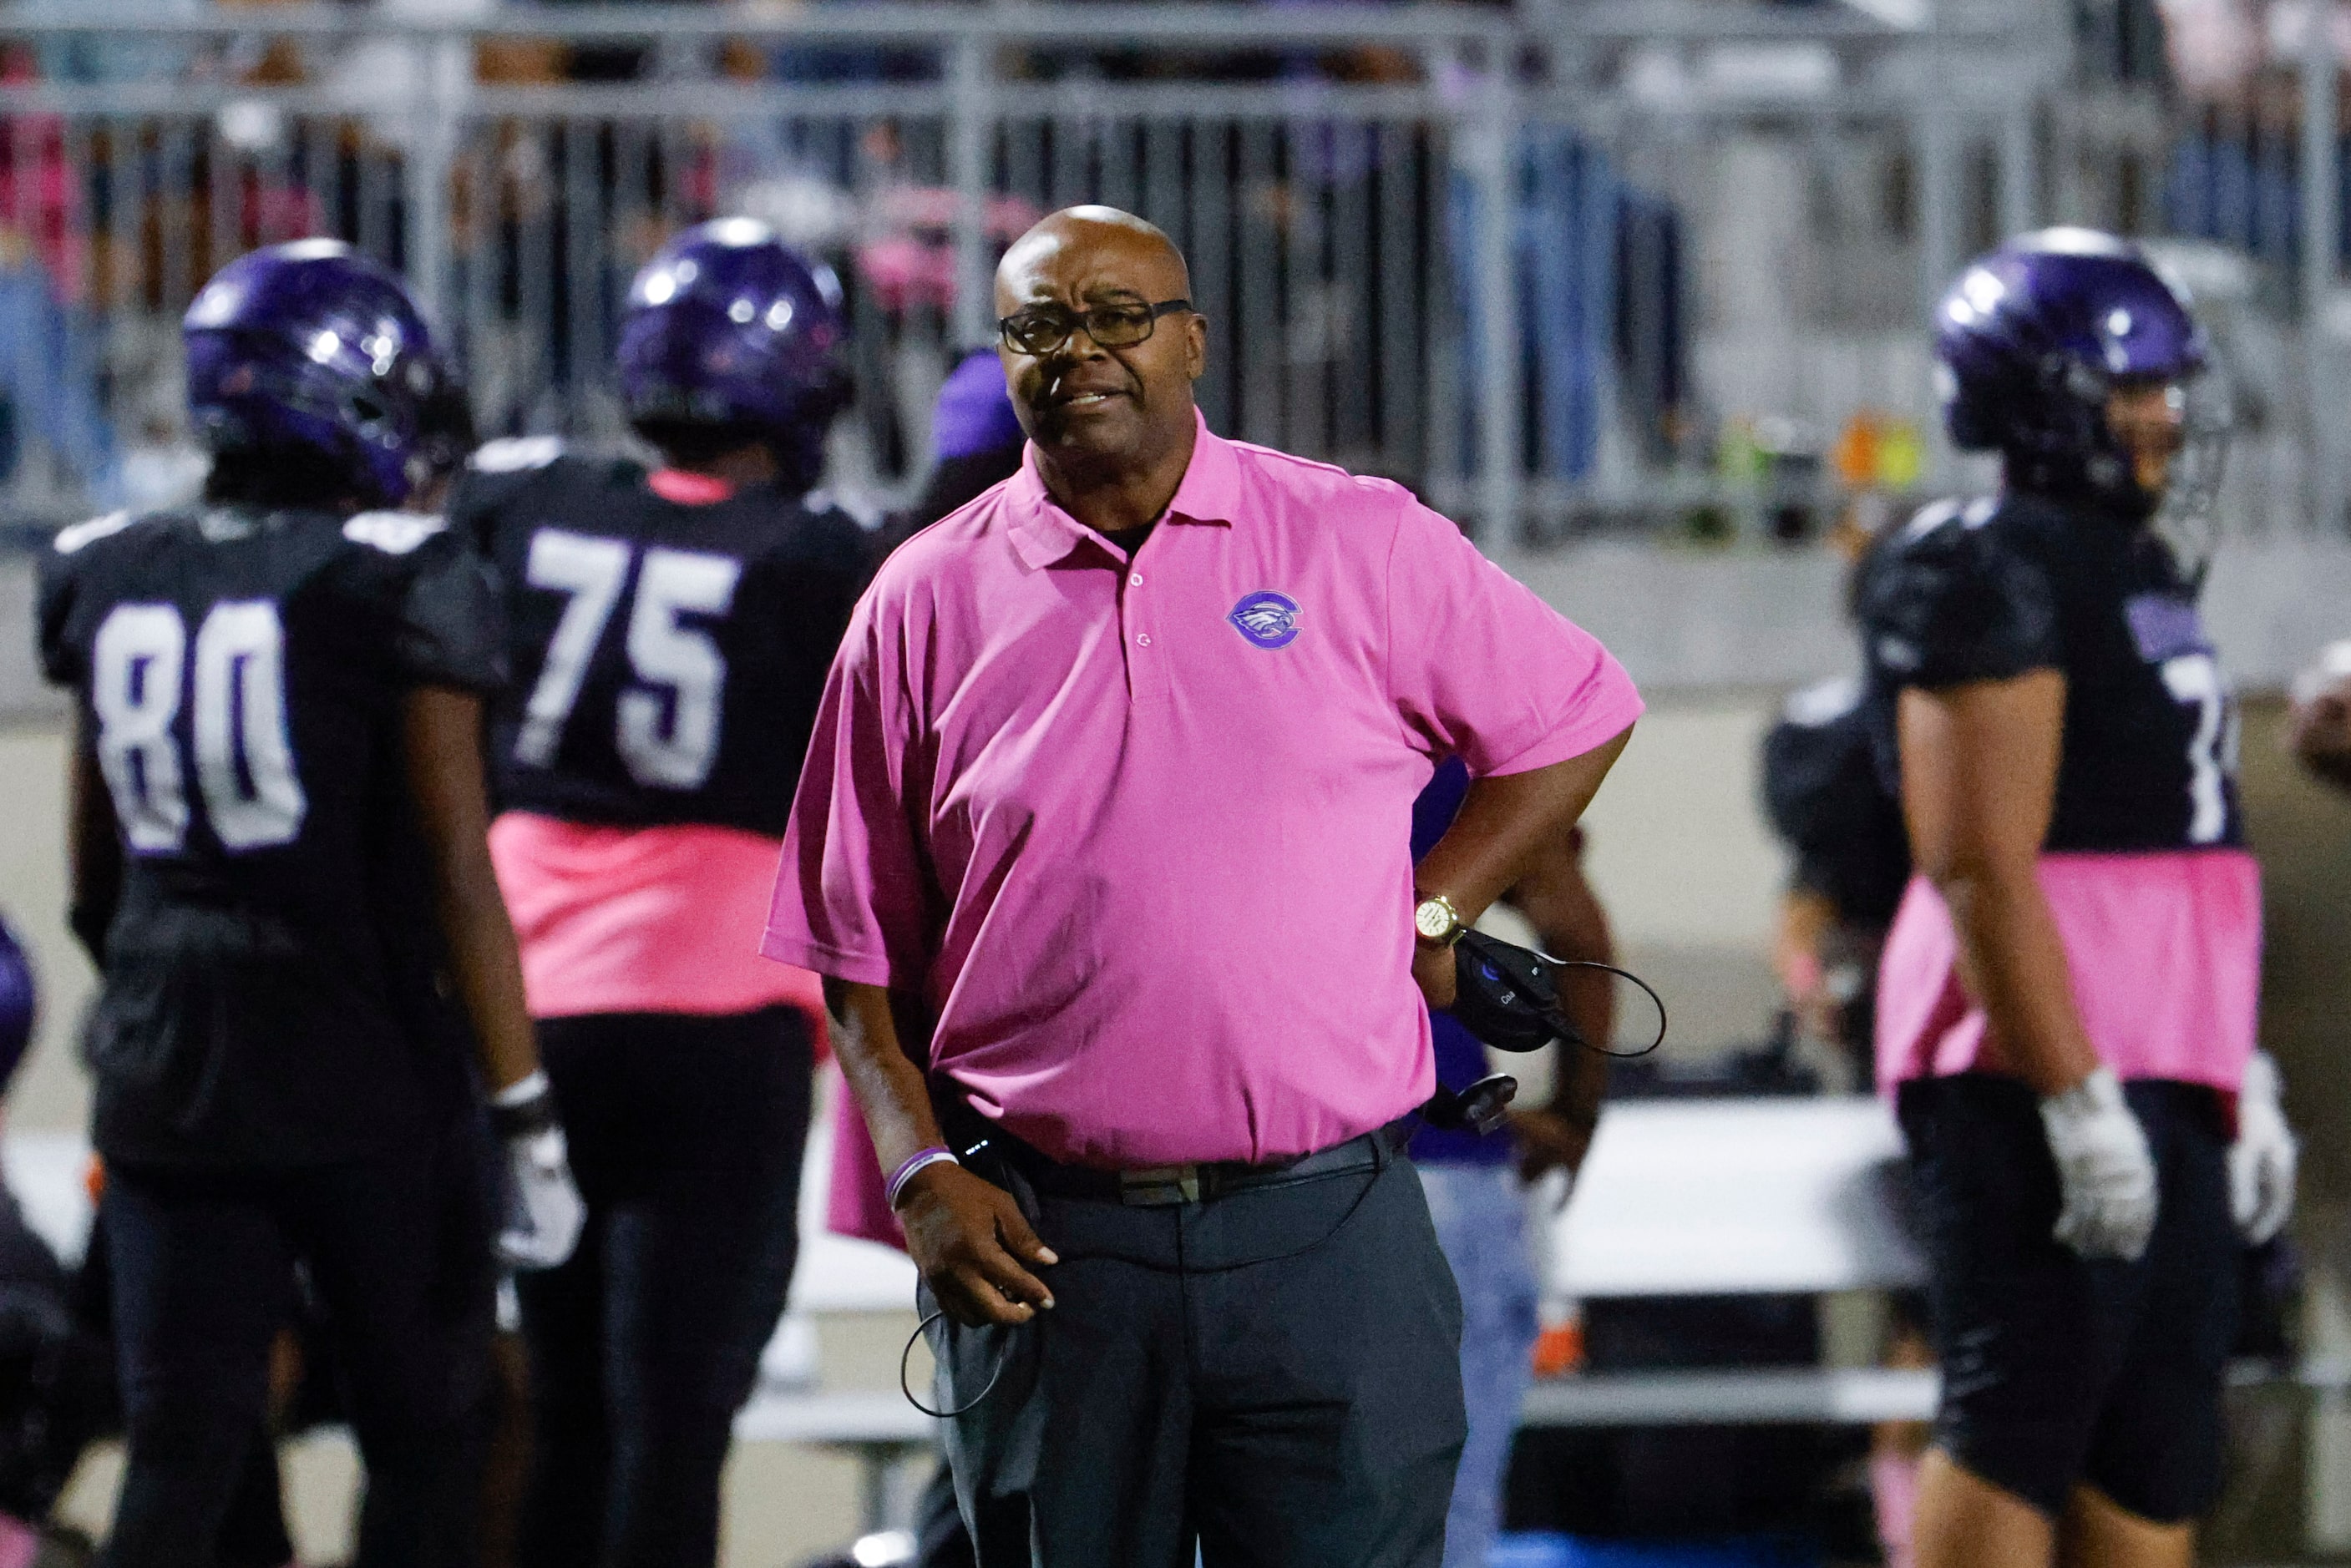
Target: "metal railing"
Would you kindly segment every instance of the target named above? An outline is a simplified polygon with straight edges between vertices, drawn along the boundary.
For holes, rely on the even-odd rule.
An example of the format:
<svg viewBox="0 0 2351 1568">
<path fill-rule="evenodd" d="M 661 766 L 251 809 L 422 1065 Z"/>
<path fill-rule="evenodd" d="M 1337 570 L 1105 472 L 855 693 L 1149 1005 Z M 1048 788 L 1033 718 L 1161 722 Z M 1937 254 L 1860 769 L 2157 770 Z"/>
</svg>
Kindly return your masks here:
<svg viewBox="0 0 2351 1568">
<path fill-rule="evenodd" d="M 0 45 L 41 67 L 0 87 L 0 395 L 14 418 L 0 508 L 45 517 L 183 486 L 192 470 L 177 415 L 177 315 L 208 272 L 255 244 L 332 233 L 403 267 L 465 360 L 486 431 L 620 437 L 607 372 L 613 315 L 630 273 L 676 226 L 726 212 L 751 211 L 834 264 L 847 284 L 861 400 L 835 449 L 841 486 L 888 500 L 921 478 L 930 398 L 956 348 L 986 338 L 994 256 L 1035 214 L 1077 201 L 1109 201 L 1156 221 L 1186 250 L 1213 339 L 1201 400 L 1219 430 L 1415 482 L 1502 550 L 1599 526 L 1802 534 L 1849 492 L 1891 495 L 1958 477 L 1935 432 L 1922 308 L 1970 251 L 2044 219 L 2103 216 L 2130 176 L 2101 150 L 2115 116 L 2152 119 L 2133 157 L 2159 157 L 2179 119 L 2146 88 L 2103 88 L 2113 115 L 2078 113 L 2065 41 L 2004 18 L 1904 29 L 1845 10 L 1766 10 L 1662 0 L 1531 0 L 1518 8 L 834 5 L 777 14 L 715 7 L 505 9 L 474 19 L 406 20 L 359 9 L 0 11 Z M 632 53 L 632 80 L 517 81 L 515 67 L 561 49 Z M 2332 523 L 2341 509 L 2307 472 L 2281 487 L 2267 458 L 2249 513 Z M 2248 285 L 2240 314 L 2300 349 L 2332 288 L 2332 266 L 2281 317 Z M 2259 405 L 2301 441 L 2312 399 L 2278 392 Z"/>
</svg>

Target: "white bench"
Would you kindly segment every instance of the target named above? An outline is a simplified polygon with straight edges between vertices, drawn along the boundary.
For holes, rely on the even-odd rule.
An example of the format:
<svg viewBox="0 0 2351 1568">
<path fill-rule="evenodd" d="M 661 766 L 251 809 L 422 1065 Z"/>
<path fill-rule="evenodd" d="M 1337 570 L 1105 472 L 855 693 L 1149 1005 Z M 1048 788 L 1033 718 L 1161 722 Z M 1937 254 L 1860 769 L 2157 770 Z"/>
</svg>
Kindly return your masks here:
<svg viewBox="0 0 2351 1568">
<path fill-rule="evenodd" d="M 1579 1300 L 1760 1293 L 1821 1294 L 1909 1287 L 1924 1280 L 1924 1262 L 1899 1226 L 1889 1201 L 1886 1168 L 1903 1156 L 1899 1132 L 1886 1105 L 1872 1096 L 1616 1102 L 1607 1108 L 1571 1202 L 1538 1231 L 1547 1286 Z M 1521 1420 L 1528 1426 L 1816 1423 L 1859 1424 L 1930 1418 L 1938 1386 L 1931 1371 L 1810 1366 L 1584 1374 L 1541 1383 L 1528 1392 Z"/>
</svg>

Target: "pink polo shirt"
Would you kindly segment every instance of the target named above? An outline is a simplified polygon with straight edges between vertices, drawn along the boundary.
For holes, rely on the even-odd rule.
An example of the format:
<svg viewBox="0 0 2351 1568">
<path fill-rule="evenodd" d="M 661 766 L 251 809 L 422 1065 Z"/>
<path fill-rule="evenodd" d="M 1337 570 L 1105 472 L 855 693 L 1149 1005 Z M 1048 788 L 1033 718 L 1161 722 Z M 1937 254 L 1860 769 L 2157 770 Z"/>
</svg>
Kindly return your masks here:
<svg viewBox="0 0 2351 1568">
<path fill-rule="evenodd" d="M 917 992 L 936 1019 L 932 1061 L 981 1111 L 1056 1158 L 1105 1168 L 1289 1156 L 1343 1142 L 1417 1106 L 1433 1088 L 1426 1012 L 1412 978 L 1410 807 L 1439 755 L 1459 753 L 1479 775 L 1534 770 L 1591 750 L 1629 726 L 1642 704 L 1619 664 L 1398 485 L 1213 436 L 1202 424 L 1192 462 L 1165 519 L 1130 560 L 1050 501 L 1033 464 L 910 541 L 887 562 L 859 607 L 830 680 L 799 785 L 762 950 L 772 958 L 849 981 Z"/>
</svg>

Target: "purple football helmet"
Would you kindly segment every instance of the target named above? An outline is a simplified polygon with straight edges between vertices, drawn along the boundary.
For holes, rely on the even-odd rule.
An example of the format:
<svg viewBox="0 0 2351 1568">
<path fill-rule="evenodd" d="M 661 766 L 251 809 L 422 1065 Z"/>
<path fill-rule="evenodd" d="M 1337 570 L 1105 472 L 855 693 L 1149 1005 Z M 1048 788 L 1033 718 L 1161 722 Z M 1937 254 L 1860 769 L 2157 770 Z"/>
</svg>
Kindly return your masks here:
<svg viewBox="0 0 2351 1568">
<path fill-rule="evenodd" d="M 846 401 L 847 377 L 836 356 L 845 334 L 840 286 L 831 270 L 785 245 L 765 223 L 738 216 L 705 223 L 676 235 L 644 265 L 632 284 L 621 329 L 617 358 L 621 393 L 631 423 L 649 435 L 683 427 L 730 432 L 811 453 L 820 451 L 824 431 Z"/>
<path fill-rule="evenodd" d="M 2049 493 L 2080 495 L 2137 515 L 2149 515 L 2162 498 L 2140 491 L 2128 456 L 2110 429 L 2105 412 L 2109 392 L 2118 381 L 2189 381 L 2206 368 L 2210 351 L 2188 300 L 2128 242 L 2096 231 L 2062 226 L 2022 236 L 1970 265 L 1940 302 L 1935 318 L 1938 378 L 1949 433 L 1956 447 L 2001 452 L 2011 485 Z"/>
<path fill-rule="evenodd" d="M 463 388 L 434 346 L 418 306 L 397 275 L 338 241 L 313 238 L 262 248 L 229 264 L 200 291 L 183 318 L 190 417 L 201 443 L 216 455 L 308 454 L 346 476 L 354 499 L 368 506 L 398 505 L 453 455 L 447 449 L 463 438 L 447 427 L 465 421 Z"/>
</svg>

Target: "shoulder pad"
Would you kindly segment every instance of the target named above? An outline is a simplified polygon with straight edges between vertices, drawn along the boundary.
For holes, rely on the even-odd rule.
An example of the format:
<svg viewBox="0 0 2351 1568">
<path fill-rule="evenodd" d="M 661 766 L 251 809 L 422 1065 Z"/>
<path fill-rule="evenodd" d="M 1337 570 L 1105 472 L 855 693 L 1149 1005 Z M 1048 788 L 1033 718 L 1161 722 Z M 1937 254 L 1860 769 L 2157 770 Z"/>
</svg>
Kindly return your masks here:
<svg viewBox="0 0 2351 1568">
<path fill-rule="evenodd" d="M 446 524 L 442 515 L 394 511 L 375 511 L 358 514 L 344 522 L 341 534 L 351 542 L 370 545 L 388 555 L 405 556 L 430 538 L 444 531 Z"/>
<path fill-rule="evenodd" d="M 1925 508 L 1870 558 L 1865 569 L 1859 608 L 1870 666 L 1896 683 L 1932 687 L 2007 678 L 2060 663 L 2054 594 L 2044 567 L 1997 523 L 2003 511 L 1997 500 L 1987 498 L 1967 503 L 1946 502 Z"/>
<path fill-rule="evenodd" d="M 888 520 L 885 511 L 868 496 L 848 497 L 823 486 L 806 492 L 799 504 L 811 516 L 821 517 L 829 514 L 836 514 L 845 518 L 864 533 L 874 533 Z"/>
<path fill-rule="evenodd" d="M 564 454 L 564 443 L 560 436 L 546 435 L 494 439 L 479 447 L 468 460 L 467 467 L 483 473 L 505 473 L 544 468 Z"/>
<path fill-rule="evenodd" d="M 1828 727 L 1858 709 L 1865 689 L 1859 676 L 1844 676 L 1822 681 L 1797 691 L 1785 701 L 1782 722 L 1806 730 Z"/>
<path fill-rule="evenodd" d="M 141 519 L 140 514 L 124 509 L 63 528 L 53 538 L 53 549 L 59 555 L 73 555 L 91 544 L 122 531 Z"/>
<path fill-rule="evenodd" d="M 1980 529 L 1998 514 L 2000 508 L 1997 497 L 1980 497 L 1970 500 L 1947 499 L 1927 504 L 1918 510 L 1893 540 L 1892 548 L 1898 551 L 1953 531 Z"/>
</svg>

